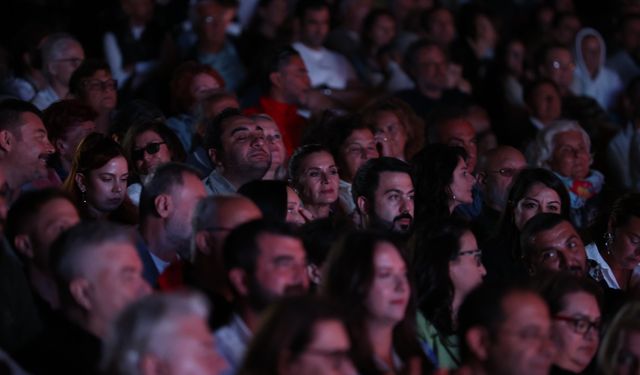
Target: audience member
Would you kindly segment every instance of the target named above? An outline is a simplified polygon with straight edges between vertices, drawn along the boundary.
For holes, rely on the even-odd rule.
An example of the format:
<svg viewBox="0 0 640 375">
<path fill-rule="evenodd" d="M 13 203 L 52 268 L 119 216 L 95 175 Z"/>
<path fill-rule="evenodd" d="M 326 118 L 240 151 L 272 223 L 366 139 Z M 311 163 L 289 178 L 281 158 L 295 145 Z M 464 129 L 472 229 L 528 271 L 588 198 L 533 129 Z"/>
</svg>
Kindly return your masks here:
<svg viewBox="0 0 640 375">
<path fill-rule="evenodd" d="M 628 375 L 632 374 L 638 370 L 638 358 L 639 356 L 637 343 L 640 338 L 640 304 L 636 301 L 625 305 L 618 313 L 611 322 L 603 338 L 597 358 L 598 360 L 598 368 L 602 373 L 609 374 L 621 374 Z"/>
<path fill-rule="evenodd" d="M 263 177 L 264 180 L 285 180 L 287 176 L 287 168 L 289 155 L 284 144 L 283 137 L 278 126 L 270 116 L 266 114 L 258 114 L 251 117 L 258 126 L 262 127 L 264 132 L 265 137 L 271 156 L 271 164 L 269 169 Z"/>
<path fill-rule="evenodd" d="M 117 81 L 113 79 L 108 65 L 102 61 L 98 60 L 87 60 L 80 65 L 72 74 L 69 82 L 70 94 L 84 103 L 90 106 L 98 115 L 95 120 L 97 131 L 105 135 L 109 134 L 112 118 L 114 114 L 117 103 Z"/>
</svg>

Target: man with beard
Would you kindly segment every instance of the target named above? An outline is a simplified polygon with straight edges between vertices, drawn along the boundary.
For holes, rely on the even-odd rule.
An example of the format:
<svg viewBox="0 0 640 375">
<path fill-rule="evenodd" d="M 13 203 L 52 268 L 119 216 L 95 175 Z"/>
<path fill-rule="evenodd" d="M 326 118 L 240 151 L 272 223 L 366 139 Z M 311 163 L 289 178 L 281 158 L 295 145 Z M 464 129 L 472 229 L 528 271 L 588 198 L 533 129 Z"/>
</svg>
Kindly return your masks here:
<svg viewBox="0 0 640 375">
<path fill-rule="evenodd" d="M 207 127 L 204 139 L 204 146 L 212 163 L 216 168 L 204 181 L 207 191 L 211 195 L 225 195 L 235 193 L 239 187 L 250 181 L 262 179 L 271 164 L 271 156 L 266 143 L 263 128 L 248 117 L 244 116 L 236 109 L 229 108 L 214 118 L 211 125 Z"/>
<path fill-rule="evenodd" d="M 188 259 L 192 232 L 190 221 L 198 201 L 206 195 L 206 190 L 197 170 L 184 164 L 176 163 L 168 163 L 158 167 L 152 176 L 143 187 L 140 200 L 140 234 L 137 245 L 137 249 L 144 266 L 144 277 L 153 286 L 157 286 L 157 278 L 170 264 L 179 258 Z"/>
<path fill-rule="evenodd" d="M 352 185 L 352 194 L 364 228 L 375 228 L 403 235 L 409 234 L 412 228 L 414 212 L 414 186 L 409 165 L 399 159 L 388 157 L 382 157 L 375 159 L 370 159 L 358 169 Z"/>
<path fill-rule="evenodd" d="M 25 184 L 47 176 L 47 159 L 54 152 L 54 148 L 48 140 L 47 131 L 42 121 L 40 111 L 30 103 L 13 99 L 7 99 L 0 102 L 0 168 L 4 173 L 8 189 L 8 199 L 11 203 L 17 196 L 16 192 Z"/>
<path fill-rule="evenodd" d="M 255 220 L 244 224 L 233 230 L 226 239 L 223 250 L 224 263 L 235 300 L 235 312 L 229 324 L 222 327 L 214 333 L 221 354 L 230 365 L 231 373 L 235 373 L 241 364 L 248 345 L 258 326 L 261 315 L 269 305 L 284 295 L 306 294 L 309 284 L 306 269 L 306 255 L 302 241 L 287 224 L 259 220 Z"/>
</svg>

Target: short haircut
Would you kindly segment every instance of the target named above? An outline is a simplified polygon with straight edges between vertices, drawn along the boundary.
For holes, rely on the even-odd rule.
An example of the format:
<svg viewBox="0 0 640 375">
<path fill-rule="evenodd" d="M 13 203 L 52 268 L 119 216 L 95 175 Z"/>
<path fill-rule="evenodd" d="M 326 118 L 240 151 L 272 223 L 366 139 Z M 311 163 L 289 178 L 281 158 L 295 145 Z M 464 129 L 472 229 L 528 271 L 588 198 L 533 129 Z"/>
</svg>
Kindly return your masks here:
<svg viewBox="0 0 640 375">
<path fill-rule="evenodd" d="M 105 221 L 86 221 L 79 224 L 62 233 L 52 245 L 49 260 L 51 270 L 58 287 L 61 301 L 65 304 L 73 303 L 73 298 L 70 294 L 68 286 L 76 278 L 86 276 L 85 265 L 95 260 L 95 252 L 98 247 L 108 243 L 129 243 L 134 246 L 135 242 L 132 228 Z"/>
<path fill-rule="evenodd" d="M 544 85 L 548 85 L 554 88 L 559 98 L 561 95 L 558 86 L 553 80 L 546 78 L 539 78 L 532 82 L 525 85 L 523 92 L 524 101 L 528 107 L 533 107 L 533 99 L 534 95 L 540 87 Z"/>
<path fill-rule="evenodd" d="M 461 356 L 463 363 L 472 358 L 472 353 L 466 341 L 466 336 L 469 331 L 476 327 L 481 327 L 486 329 L 492 339 L 496 338 L 501 325 L 507 318 L 504 308 L 504 302 L 510 295 L 531 293 L 538 295 L 531 289 L 521 285 L 516 285 L 483 283 L 468 294 L 460 307 L 458 314 L 458 319 L 457 334 L 459 339 Z"/>
<path fill-rule="evenodd" d="M 306 11 L 316 11 L 320 10 L 325 9 L 329 10 L 329 6 L 327 2 L 323 0 L 300 0 L 297 4 L 295 10 L 295 15 L 299 20 L 303 20 L 306 15 Z"/>
<path fill-rule="evenodd" d="M 244 117 L 240 110 L 235 108 L 227 108 L 214 118 L 206 128 L 203 143 L 204 149 L 214 149 L 219 151 L 223 151 L 222 142 L 222 134 L 224 131 L 224 124 L 232 118 L 240 117 Z"/>
<path fill-rule="evenodd" d="M 41 119 L 42 115 L 41 111 L 37 109 L 34 105 L 28 102 L 16 99 L 6 99 L 1 101 L 0 102 L 0 130 L 7 130 L 12 132 L 15 136 L 19 136 L 20 132 L 17 131 L 22 124 L 22 114 L 28 112 L 35 115 Z"/>
<path fill-rule="evenodd" d="M 300 238 L 287 223 L 273 221 L 262 219 L 258 219 L 243 224 L 232 230 L 226 239 L 223 248 L 223 256 L 225 269 L 230 270 L 236 268 L 240 268 L 250 275 L 255 273 L 257 259 L 260 253 L 258 239 L 262 234 L 267 234 L 291 237 L 298 239 Z"/>
<path fill-rule="evenodd" d="M 427 39 L 419 39 L 411 44 L 407 49 L 404 55 L 404 65 L 406 72 L 413 72 L 417 65 L 417 58 L 420 51 L 424 49 L 439 49 L 446 59 L 447 55 L 443 48 L 436 43 Z M 412 73 L 408 74 L 413 75 Z"/>
<path fill-rule="evenodd" d="M 48 133 L 48 137 L 52 141 L 63 138 L 67 132 L 75 128 L 80 123 L 90 121 L 94 121 L 98 115 L 96 111 L 86 104 L 76 99 L 62 100 L 50 105 L 43 113 L 43 121 Z"/>
<path fill-rule="evenodd" d="M 9 243 L 13 245 L 16 236 L 26 233 L 36 218 L 40 214 L 40 210 L 48 203 L 56 199 L 63 199 L 69 201 L 70 204 L 73 204 L 70 196 L 65 192 L 61 190 L 53 188 L 28 191 L 21 194 L 18 198 L 11 206 L 7 215 L 5 234 Z"/>
<path fill-rule="evenodd" d="M 264 65 L 263 70 L 263 77 L 262 84 L 265 89 L 269 89 L 271 86 L 270 73 L 278 72 L 285 67 L 290 63 L 293 57 L 300 57 L 299 52 L 290 46 L 286 46 L 277 50 L 271 54 Z"/>
<path fill-rule="evenodd" d="M 440 136 L 440 132 L 442 128 L 453 121 L 462 120 L 468 122 L 465 109 L 459 107 L 449 106 L 443 106 L 431 112 L 426 121 L 427 127 L 427 139 L 429 143 L 441 143 Z"/>
<path fill-rule="evenodd" d="M 396 158 L 390 157 L 381 157 L 368 160 L 358 170 L 353 180 L 351 189 L 354 202 L 357 202 L 357 198 L 361 196 L 373 204 L 375 192 L 379 186 L 380 176 L 383 172 L 407 173 L 413 182 L 411 167 L 406 163 Z"/>
<path fill-rule="evenodd" d="M 568 47 L 563 45 L 559 43 L 553 42 L 555 43 L 549 43 L 540 47 L 537 51 L 534 56 L 535 63 L 536 65 L 536 69 L 545 64 L 548 55 L 551 51 L 555 49 L 559 49 L 564 50 L 570 53 L 572 52 Z M 572 57 L 573 59 L 573 54 Z"/>
<path fill-rule="evenodd" d="M 149 180 L 144 183 L 139 204 L 140 212 L 140 216 L 143 221 L 146 217 L 158 215 L 154 204 L 157 196 L 164 194 L 170 194 L 176 186 L 182 186 L 184 183 L 184 176 L 190 174 L 199 179 L 200 175 L 198 170 L 186 164 L 174 162 L 170 162 L 159 166 L 151 176 Z"/>
<path fill-rule="evenodd" d="M 64 45 L 73 42 L 80 44 L 78 40 L 70 34 L 61 32 L 51 34 L 45 37 L 40 47 L 41 54 L 42 58 L 42 63 L 46 64 L 51 61 L 56 59 L 60 51 L 58 50 Z"/>
<path fill-rule="evenodd" d="M 571 223 L 566 217 L 555 213 L 540 213 L 531 218 L 525 225 L 522 230 L 520 237 L 520 243 L 523 259 L 527 266 L 531 266 L 535 253 L 534 244 L 537 235 L 541 232 L 547 231 L 559 225 L 564 222 Z"/>
<path fill-rule="evenodd" d="M 209 313 L 209 305 L 204 296 L 191 292 L 172 292 L 174 293 L 151 294 L 133 303 L 122 312 L 115 321 L 105 339 L 102 362 L 101 366 L 105 373 L 134 375 L 141 374 L 141 362 L 146 354 L 163 355 L 166 351 L 161 349 L 177 335 L 181 334 L 177 331 L 178 319 L 196 316 L 206 320 Z"/>
<path fill-rule="evenodd" d="M 69 83 L 69 87 L 70 93 L 79 97 L 84 96 L 85 92 L 84 84 L 85 80 L 89 78 L 99 71 L 105 71 L 111 75 L 111 71 L 109 65 L 101 60 L 92 59 L 88 60 L 85 60 L 71 75 Z"/>
</svg>

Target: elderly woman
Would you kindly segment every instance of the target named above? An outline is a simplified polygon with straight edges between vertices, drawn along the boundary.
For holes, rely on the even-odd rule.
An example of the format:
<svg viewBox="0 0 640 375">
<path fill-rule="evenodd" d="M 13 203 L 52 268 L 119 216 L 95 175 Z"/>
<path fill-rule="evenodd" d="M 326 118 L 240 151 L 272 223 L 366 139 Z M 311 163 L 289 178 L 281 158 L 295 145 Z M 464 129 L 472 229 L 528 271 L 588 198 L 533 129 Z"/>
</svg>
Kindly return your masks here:
<svg viewBox="0 0 640 375">
<path fill-rule="evenodd" d="M 562 181 L 569 193 L 571 204 L 571 216 L 572 220 L 578 228 L 585 229 L 592 225 L 598 213 L 599 196 L 604 184 L 604 174 L 589 168 L 593 158 L 590 153 L 591 141 L 585 130 L 577 122 L 562 120 L 554 123 L 539 133 L 536 140 L 534 165 L 553 171 Z"/>
</svg>

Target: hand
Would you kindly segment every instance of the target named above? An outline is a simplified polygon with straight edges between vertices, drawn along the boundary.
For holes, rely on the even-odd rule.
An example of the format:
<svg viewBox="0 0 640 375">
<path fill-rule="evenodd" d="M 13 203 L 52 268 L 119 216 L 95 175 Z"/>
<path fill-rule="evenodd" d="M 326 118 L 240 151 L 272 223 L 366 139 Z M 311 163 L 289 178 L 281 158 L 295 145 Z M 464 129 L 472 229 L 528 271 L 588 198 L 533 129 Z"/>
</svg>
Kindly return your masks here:
<svg viewBox="0 0 640 375">
<path fill-rule="evenodd" d="M 380 156 L 390 157 L 394 157 L 391 143 L 386 135 L 382 133 L 377 133 L 373 136 L 376 142 L 376 147 Z"/>
</svg>

